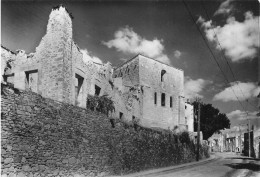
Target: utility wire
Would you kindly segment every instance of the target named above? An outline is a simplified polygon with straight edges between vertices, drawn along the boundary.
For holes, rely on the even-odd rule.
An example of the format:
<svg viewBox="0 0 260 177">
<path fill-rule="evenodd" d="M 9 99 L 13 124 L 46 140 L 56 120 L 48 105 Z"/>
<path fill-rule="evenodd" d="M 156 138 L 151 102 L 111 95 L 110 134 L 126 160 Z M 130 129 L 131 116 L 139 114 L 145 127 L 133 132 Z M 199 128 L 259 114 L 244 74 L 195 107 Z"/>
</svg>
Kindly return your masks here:
<svg viewBox="0 0 260 177">
<path fill-rule="evenodd" d="M 239 85 L 237 80 L 228 60 L 225 56 L 224 51 L 221 45 L 215 30 L 216 29 L 212 28 L 215 37 L 218 45 L 219 45 L 222 56 L 225 60 L 228 66 L 228 67 L 231 72 L 235 82 L 238 86 L 240 90 L 240 91 L 244 97 L 245 98 L 246 98 L 240 86 Z M 209 21 L 210 18 L 208 13 L 203 2 L 204 1 L 201 1 L 202 7 L 204 10 Z M 249 104 L 254 107 L 256 107 L 256 106 L 250 103 L 249 102 L 247 99 L 247 104 Z"/>
<path fill-rule="evenodd" d="M 185 1 L 186 0 L 182 0 L 182 1 L 188 12 L 191 18 L 196 26 L 197 29 L 202 37 L 202 38 L 210 52 L 212 56 L 220 70 L 226 81 L 227 86 L 229 86 L 228 83 L 229 85 L 229 81 L 228 79 L 224 73 L 224 72 L 220 66 L 213 52 L 209 46 L 209 45 L 203 34 L 200 29 L 196 23 L 196 21 L 193 16 L 188 6 Z M 234 91 L 232 87 L 230 87 L 236 98 L 241 106 L 245 112 L 247 112 L 241 102 L 238 98 Z"/>
</svg>

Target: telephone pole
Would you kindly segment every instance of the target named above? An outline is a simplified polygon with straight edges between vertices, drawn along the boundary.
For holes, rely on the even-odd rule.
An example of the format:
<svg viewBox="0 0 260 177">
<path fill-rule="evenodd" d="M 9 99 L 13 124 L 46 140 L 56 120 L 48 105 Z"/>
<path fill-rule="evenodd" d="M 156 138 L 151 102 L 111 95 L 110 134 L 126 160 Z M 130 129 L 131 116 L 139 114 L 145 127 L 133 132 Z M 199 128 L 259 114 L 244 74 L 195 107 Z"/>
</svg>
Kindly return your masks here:
<svg viewBox="0 0 260 177">
<path fill-rule="evenodd" d="M 242 152 L 242 135 L 240 125 L 239 123 L 239 128 L 240 138 L 239 149 L 241 155 Z"/>
<path fill-rule="evenodd" d="M 197 128 L 197 155 L 196 160 L 199 161 L 199 157 L 200 153 L 198 152 L 200 152 L 199 148 L 200 144 L 200 102 L 198 99 L 198 113 Z"/>
<path fill-rule="evenodd" d="M 252 157 L 250 156 L 251 154 L 251 149 L 250 144 L 251 146 L 250 139 L 250 119 L 248 119 L 248 130 L 249 144 L 249 157 Z"/>
</svg>

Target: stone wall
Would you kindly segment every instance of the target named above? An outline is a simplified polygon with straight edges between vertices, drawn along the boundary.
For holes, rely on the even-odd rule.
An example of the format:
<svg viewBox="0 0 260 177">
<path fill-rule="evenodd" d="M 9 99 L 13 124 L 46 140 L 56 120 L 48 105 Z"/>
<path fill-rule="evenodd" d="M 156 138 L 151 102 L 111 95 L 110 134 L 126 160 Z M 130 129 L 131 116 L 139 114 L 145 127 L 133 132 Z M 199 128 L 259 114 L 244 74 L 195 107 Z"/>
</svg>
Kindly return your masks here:
<svg viewBox="0 0 260 177">
<path fill-rule="evenodd" d="M 85 109 L 64 103 L 45 98 L 35 93 L 28 91 L 22 91 L 2 84 L 1 115 L 1 138 L 2 176 L 11 176 L 15 174 L 19 176 L 85 176 L 102 176 L 110 174 L 117 174 L 133 172 L 151 168 L 167 166 L 195 160 L 195 146 L 184 137 L 179 140 L 175 138 L 175 136 L 147 129 L 142 129 L 136 130 L 121 123 L 116 122 L 115 128 L 112 128 L 110 120 L 104 115 Z M 205 156 L 206 151 L 202 151 L 202 156 Z"/>
<path fill-rule="evenodd" d="M 143 120 L 146 124 L 146 126 L 157 126 L 166 129 L 168 128 L 172 130 L 173 129 L 181 124 L 185 124 L 184 113 L 184 75 L 183 71 L 159 62 L 150 58 L 139 55 L 139 69 L 140 85 L 143 86 L 144 93 L 143 104 Z M 161 101 L 162 103 L 161 96 L 163 92 L 165 95 L 165 106 L 162 106 Z M 163 76 L 163 81 L 161 81 L 161 73 L 163 70 L 166 72 Z M 155 105 L 155 91 L 157 95 L 157 102 Z M 170 97 L 172 97 L 172 108 L 170 105 Z"/>
<path fill-rule="evenodd" d="M 110 157 L 108 135 L 117 136 L 119 129 L 112 129 L 109 120 L 104 116 L 81 108 L 44 98 L 32 92 L 22 92 L 3 86 L 2 100 L 2 132 L 1 136 L 2 152 L 2 174 L 9 174 L 14 173 L 22 175 L 38 174 L 41 176 L 47 176 L 47 174 L 65 176 L 69 174 L 83 174 L 93 176 L 103 172 L 105 173 L 110 171 L 109 162 Z"/>
<path fill-rule="evenodd" d="M 113 77 L 116 78 L 120 77 L 122 78 L 122 82 L 123 86 L 134 86 L 139 84 L 140 83 L 139 76 L 139 57 L 137 56 L 133 58 L 125 63 L 121 66 L 115 69 L 114 74 L 113 72 Z"/>
</svg>

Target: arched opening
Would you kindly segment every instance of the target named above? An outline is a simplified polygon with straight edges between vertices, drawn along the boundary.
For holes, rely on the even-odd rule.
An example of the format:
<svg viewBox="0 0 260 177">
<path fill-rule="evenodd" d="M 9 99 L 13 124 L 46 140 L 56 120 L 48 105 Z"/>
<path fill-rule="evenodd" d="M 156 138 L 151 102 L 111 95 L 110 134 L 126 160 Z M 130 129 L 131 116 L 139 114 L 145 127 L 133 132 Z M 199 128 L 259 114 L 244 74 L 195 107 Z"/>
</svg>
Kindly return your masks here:
<svg viewBox="0 0 260 177">
<path fill-rule="evenodd" d="M 163 82 L 165 78 L 164 79 L 166 71 L 164 70 L 162 70 L 161 73 L 161 82 Z"/>
</svg>

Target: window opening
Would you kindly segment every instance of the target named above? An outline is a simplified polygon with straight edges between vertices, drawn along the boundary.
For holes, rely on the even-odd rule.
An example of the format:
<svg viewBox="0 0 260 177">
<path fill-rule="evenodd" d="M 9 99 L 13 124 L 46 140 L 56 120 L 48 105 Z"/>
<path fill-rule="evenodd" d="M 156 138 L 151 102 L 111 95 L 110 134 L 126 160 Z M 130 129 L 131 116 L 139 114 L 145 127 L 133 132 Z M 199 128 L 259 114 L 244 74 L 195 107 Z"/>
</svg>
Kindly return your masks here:
<svg viewBox="0 0 260 177">
<path fill-rule="evenodd" d="M 165 106 L 165 93 L 162 93 L 161 96 L 161 106 Z"/>
</svg>

